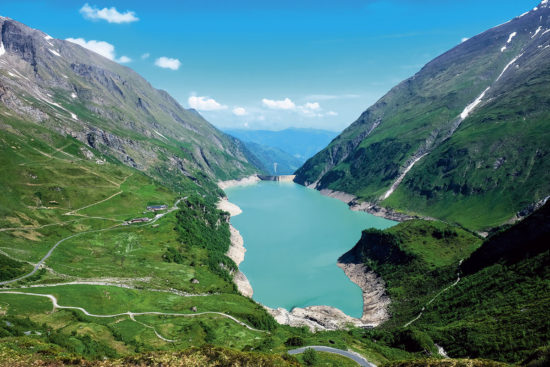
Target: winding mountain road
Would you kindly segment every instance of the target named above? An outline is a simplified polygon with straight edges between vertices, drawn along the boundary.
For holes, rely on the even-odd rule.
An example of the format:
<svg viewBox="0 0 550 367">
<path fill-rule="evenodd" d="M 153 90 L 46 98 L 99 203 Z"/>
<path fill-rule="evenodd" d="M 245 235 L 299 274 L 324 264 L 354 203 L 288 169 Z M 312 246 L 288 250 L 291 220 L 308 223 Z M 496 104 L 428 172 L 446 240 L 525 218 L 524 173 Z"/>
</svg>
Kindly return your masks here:
<svg viewBox="0 0 550 367">
<path fill-rule="evenodd" d="M 41 297 L 47 298 L 51 300 L 53 306 L 53 310 L 58 309 L 68 309 L 81 311 L 81 312 L 90 317 L 101 318 L 111 318 L 124 316 L 128 316 L 131 320 L 139 323 L 143 325 L 144 324 L 135 320 L 135 316 L 155 315 L 160 316 L 183 317 L 194 317 L 204 315 L 218 315 L 227 318 L 252 331 L 266 333 L 266 331 L 254 328 L 232 316 L 224 313 L 212 311 L 185 314 L 183 313 L 172 313 L 155 311 L 135 312 L 130 311 L 113 314 L 94 314 L 81 307 L 73 306 L 65 306 L 59 305 L 57 299 L 54 295 L 48 294 L 32 293 L 17 291 L 0 291 L 0 294 L 11 294 Z M 155 329 L 155 334 L 165 341 L 173 341 L 162 337 Z M 150 328 L 154 328 L 147 325 L 144 325 Z"/>
<path fill-rule="evenodd" d="M 351 359 L 356 362 L 361 366 L 372 367 L 377 367 L 365 359 L 365 358 L 354 352 L 346 351 L 339 349 L 329 347 L 325 346 L 308 346 L 306 347 L 298 348 L 287 352 L 292 355 L 304 353 L 308 349 L 312 349 L 316 351 L 337 354 L 345 357 Z"/>
<path fill-rule="evenodd" d="M 194 317 L 204 315 L 218 315 L 227 318 L 252 331 L 265 333 L 265 331 L 254 328 L 232 316 L 224 313 L 211 311 L 185 314 L 181 313 L 172 313 L 155 311 L 137 312 L 130 311 L 114 314 L 94 314 L 81 307 L 73 306 L 60 306 L 55 295 L 25 292 L 14 290 L 0 291 L 0 294 L 13 294 L 40 297 L 49 298 L 53 305 L 53 310 L 58 309 L 68 309 L 80 311 L 89 317 L 104 318 L 127 316 L 133 321 L 146 327 L 153 330 L 157 337 L 162 340 L 168 342 L 175 342 L 175 340 L 168 339 L 159 334 L 155 328 L 136 320 L 135 316 L 153 315 L 177 317 Z M 86 231 L 74 234 L 64 238 L 55 243 L 40 261 L 35 264 L 32 271 L 20 277 L 0 282 L 0 286 L 2 286 L 20 281 L 33 275 L 43 266 L 45 262 L 52 254 L 59 245 L 65 241 L 84 234 L 106 231 L 120 227 L 122 225 L 118 224 L 108 228 Z M 150 225 L 166 215 L 178 209 L 178 204 L 186 198 L 180 198 L 174 203 L 173 207 L 161 214 L 157 214 L 154 219 L 142 226 Z M 121 287 L 120 284 L 107 284 L 103 282 L 93 282 L 77 281 L 64 284 L 54 284 L 59 286 L 62 285 L 87 284 L 92 285 L 112 285 Z M 79 210 L 66 215 L 78 215 L 74 212 Z M 37 285 L 36 287 L 49 286 L 47 285 Z M 118 193 L 108 198 L 109 199 L 119 194 Z M 202 293 L 195 296 L 204 296 Z M 29 287 L 24 287 L 19 289 L 24 289 Z M 155 290 L 159 292 L 164 290 Z M 122 286 L 125 287 L 132 288 L 127 286 Z"/>
</svg>

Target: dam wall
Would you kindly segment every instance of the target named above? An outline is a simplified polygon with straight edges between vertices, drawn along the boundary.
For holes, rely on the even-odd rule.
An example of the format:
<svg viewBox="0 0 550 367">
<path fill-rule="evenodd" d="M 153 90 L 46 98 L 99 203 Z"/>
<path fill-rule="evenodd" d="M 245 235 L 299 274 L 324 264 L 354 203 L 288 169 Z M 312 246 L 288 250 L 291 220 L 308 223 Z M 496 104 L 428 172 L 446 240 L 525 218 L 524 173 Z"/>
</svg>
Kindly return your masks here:
<svg viewBox="0 0 550 367">
<path fill-rule="evenodd" d="M 286 175 L 274 176 L 262 175 L 258 175 L 259 179 L 263 181 L 269 181 L 288 182 L 293 182 L 295 177 L 297 176 L 293 175 Z"/>
</svg>

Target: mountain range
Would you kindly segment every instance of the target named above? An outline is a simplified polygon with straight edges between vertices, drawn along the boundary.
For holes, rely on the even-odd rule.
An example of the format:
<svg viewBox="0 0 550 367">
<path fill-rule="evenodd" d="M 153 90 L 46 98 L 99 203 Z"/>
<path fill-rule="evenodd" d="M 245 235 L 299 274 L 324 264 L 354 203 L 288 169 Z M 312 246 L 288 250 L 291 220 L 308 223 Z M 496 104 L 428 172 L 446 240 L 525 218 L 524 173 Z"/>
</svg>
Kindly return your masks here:
<svg viewBox="0 0 550 367">
<path fill-rule="evenodd" d="M 230 129 L 225 132 L 243 141 L 245 145 L 263 164 L 263 169 L 273 175 L 289 175 L 294 173 L 306 160 L 325 147 L 338 133 L 326 130 L 299 128 L 289 128 L 281 131 L 239 129 Z"/>
</svg>

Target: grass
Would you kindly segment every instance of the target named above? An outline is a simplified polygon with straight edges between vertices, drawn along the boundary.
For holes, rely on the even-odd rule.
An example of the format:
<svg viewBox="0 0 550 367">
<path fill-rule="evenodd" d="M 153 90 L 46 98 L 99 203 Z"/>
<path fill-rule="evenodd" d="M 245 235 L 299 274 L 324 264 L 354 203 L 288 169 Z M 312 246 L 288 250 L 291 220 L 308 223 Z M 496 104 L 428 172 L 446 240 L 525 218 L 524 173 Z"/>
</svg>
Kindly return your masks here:
<svg viewBox="0 0 550 367">
<path fill-rule="evenodd" d="M 348 358 L 341 356 L 329 353 L 323 352 L 316 352 L 316 361 L 312 364 L 308 364 L 304 362 L 304 355 L 302 354 L 296 355 L 296 357 L 301 364 L 306 366 L 325 367 L 356 367 L 360 365 L 352 360 Z"/>
<path fill-rule="evenodd" d="M 459 262 L 470 255 L 481 244 L 481 240 L 476 236 L 460 228 L 442 222 L 415 220 L 401 223 L 383 231 L 372 229 L 364 231 L 361 239 L 351 251 L 357 258 L 365 262 L 367 266 L 383 278 L 386 284 L 386 290 L 392 301 L 390 307 L 391 319 L 383 325 L 387 328 L 398 328 L 412 319 L 418 314 L 424 305 L 444 288 L 454 282 L 457 276 Z"/>
</svg>

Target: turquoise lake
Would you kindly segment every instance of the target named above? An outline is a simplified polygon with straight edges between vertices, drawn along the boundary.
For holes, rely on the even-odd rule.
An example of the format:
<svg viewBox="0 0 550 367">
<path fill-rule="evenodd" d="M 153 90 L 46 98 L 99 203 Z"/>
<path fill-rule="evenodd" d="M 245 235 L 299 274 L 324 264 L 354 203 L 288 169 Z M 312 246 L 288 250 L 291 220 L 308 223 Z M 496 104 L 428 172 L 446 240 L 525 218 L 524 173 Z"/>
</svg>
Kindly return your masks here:
<svg viewBox="0 0 550 367">
<path fill-rule="evenodd" d="M 231 223 L 242 235 L 246 252 L 245 259 L 240 265 L 240 269 L 248 278 L 254 290 L 253 299 L 272 308 L 282 307 L 290 310 L 294 307 L 303 307 L 317 305 L 333 306 L 354 317 L 362 317 L 362 293 L 360 288 L 349 280 L 342 270 L 336 264 L 338 258 L 353 247 L 360 238 L 362 229 L 373 227 L 381 229 L 389 227 L 397 223 L 362 212 L 351 211 L 346 204 L 336 199 L 325 197 L 317 191 L 292 183 L 284 183 L 263 181 L 257 184 L 230 188 L 225 190 L 229 200 L 241 208 L 243 213 L 231 218 Z"/>
</svg>

